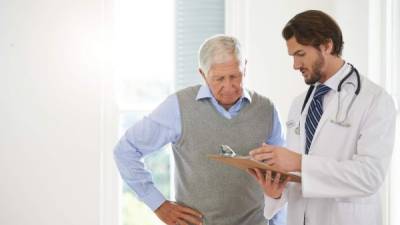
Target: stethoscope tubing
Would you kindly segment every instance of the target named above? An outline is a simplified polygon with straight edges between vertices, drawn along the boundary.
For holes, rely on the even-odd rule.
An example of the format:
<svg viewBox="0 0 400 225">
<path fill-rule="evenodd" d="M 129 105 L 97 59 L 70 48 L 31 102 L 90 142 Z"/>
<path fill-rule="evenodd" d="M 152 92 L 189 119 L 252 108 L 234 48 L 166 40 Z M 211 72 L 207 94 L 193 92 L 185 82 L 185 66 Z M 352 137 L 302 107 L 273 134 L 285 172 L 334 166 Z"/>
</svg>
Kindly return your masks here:
<svg viewBox="0 0 400 225">
<path fill-rule="evenodd" d="M 342 88 L 343 83 L 355 72 L 357 80 L 357 88 L 355 92 L 354 92 L 356 96 L 358 95 L 361 89 L 361 79 L 358 71 L 353 65 L 349 63 L 349 64 L 351 67 L 350 71 L 346 75 L 340 82 L 338 85 L 337 91 L 340 93 Z M 311 84 L 308 90 L 304 101 L 302 106 L 301 113 L 302 114 L 304 110 L 304 109 L 307 104 L 315 86 Z"/>
<path fill-rule="evenodd" d="M 331 122 L 344 127 L 350 127 L 350 123 L 346 123 L 347 117 L 348 119 L 348 114 L 354 102 L 356 97 L 357 97 L 361 90 L 361 79 L 358 71 L 352 64 L 348 64 L 352 67 L 351 68 L 347 75 L 339 82 L 337 90 L 338 92 L 338 105 L 335 120 L 331 119 Z M 338 118 L 339 113 L 341 109 L 340 99 L 340 95 L 343 83 L 350 77 L 353 73 L 355 73 L 357 80 L 357 87 L 355 91 L 351 101 L 347 108 L 345 116 L 343 120 L 339 121 Z M 303 103 L 300 115 L 302 114 L 304 110 L 315 87 L 314 85 L 310 85 Z M 298 125 L 295 129 L 295 134 L 300 134 L 300 120 Z"/>
</svg>

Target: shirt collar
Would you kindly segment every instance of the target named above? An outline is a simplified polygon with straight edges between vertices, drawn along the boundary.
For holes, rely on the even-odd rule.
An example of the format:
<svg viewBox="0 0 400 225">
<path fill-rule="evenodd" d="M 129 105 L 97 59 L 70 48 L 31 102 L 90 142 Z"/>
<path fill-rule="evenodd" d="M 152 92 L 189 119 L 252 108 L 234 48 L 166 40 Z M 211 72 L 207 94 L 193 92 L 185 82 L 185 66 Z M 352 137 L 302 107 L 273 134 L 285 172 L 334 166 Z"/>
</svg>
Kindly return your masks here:
<svg viewBox="0 0 400 225">
<path fill-rule="evenodd" d="M 215 100 L 216 100 L 214 96 L 212 94 L 208 86 L 206 85 L 201 85 L 201 86 L 196 97 L 196 100 L 206 99 L 207 98 L 211 98 Z M 243 88 L 243 92 L 241 97 L 240 97 L 239 101 L 241 101 L 244 99 L 246 99 L 250 104 L 251 102 L 251 97 L 249 92 L 247 89 Z"/>
<path fill-rule="evenodd" d="M 326 81 L 325 80 L 324 85 L 329 87 L 331 90 L 336 91 L 337 91 L 338 86 L 341 81 L 351 69 L 351 66 L 347 63 L 345 62 L 341 68 L 332 76 Z M 318 83 L 319 85 L 319 82 Z"/>
</svg>

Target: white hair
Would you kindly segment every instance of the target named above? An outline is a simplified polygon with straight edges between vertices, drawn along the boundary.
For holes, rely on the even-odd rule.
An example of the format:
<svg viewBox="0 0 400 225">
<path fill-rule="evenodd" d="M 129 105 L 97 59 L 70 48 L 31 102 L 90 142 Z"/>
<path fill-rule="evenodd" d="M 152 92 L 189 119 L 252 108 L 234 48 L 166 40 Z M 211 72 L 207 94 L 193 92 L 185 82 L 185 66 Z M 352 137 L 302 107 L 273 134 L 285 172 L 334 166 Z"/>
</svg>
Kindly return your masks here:
<svg viewBox="0 0 400 225">
<path fill-rule="evenodd" d="M 244 62 L 239 41 L 234 37 L 226 35 L 215 35 L 205 40 L 201 46 L 199 50 L 199 68 L 203 71 L 205 76 L 207 76 L 209 71 L 213 64 L 217 64 L 226 62 L 233 57 L 235 57 L 239 63 L 242 70 Z"/>
</svg>

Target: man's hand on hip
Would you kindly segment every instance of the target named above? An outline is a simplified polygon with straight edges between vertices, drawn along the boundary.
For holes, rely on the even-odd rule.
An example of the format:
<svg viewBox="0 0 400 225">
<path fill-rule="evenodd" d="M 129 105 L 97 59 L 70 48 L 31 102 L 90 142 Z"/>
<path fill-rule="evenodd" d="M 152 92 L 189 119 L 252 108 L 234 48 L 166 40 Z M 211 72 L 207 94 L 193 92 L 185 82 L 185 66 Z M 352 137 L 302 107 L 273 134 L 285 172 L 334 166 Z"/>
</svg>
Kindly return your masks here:
<svg viewBox="0 0 400 225">
<path fill-rule="evenodd" d="M 199 212 L 195 210 L 178 204 L 174 202 L 169 201 L 165 201 L 159 208 L 155 210 L 155 214 L 165 223 L 168 225 L 187 225 L 191 224 L 196 225 L 202 225 L 202 214 Z"/>
</svg>

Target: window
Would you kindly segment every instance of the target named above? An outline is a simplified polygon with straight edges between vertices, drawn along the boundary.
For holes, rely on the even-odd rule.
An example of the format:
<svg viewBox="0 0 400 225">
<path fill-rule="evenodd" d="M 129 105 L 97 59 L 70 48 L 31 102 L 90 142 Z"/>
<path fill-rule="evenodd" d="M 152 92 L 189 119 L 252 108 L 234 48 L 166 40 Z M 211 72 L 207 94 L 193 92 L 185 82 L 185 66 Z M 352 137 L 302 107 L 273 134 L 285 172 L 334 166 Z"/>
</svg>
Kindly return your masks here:
<svg viewBox="0 0 400 225">
<path fill-rule="evenodd" d="M 119 125 L 119 135 L 121 135 L 133 124 L 149 113 L 169 95 L 174 91 L 195 84 L 202 83 L 197 71 L 197 50 L 204 39 L 212 35 L 224 32 L 224 0 L 171 0 L 145 1 L 115 0 L 114 15 L 114 60 L 115 86 L 120 124 Z M 121 188 L 121 221 L 123 225 L 154 225 L 163 224 L 148 207 L 138 200 L 130 188 L 123 184 Z M 170 146 L 166 146 L 163 150 L 150 155 L 144 159 L 147 168 L 152 171 L 154 181 L 156 185 L 167 198 L 173 198 L 170 169 L 173 165 Z"/>
<path fill-rule="evenodd" d="M 121 213 L 123 225 L 162 225 L 161 221 L 156 217 L 152 211 L 136 198 L 136 194 L 123 182 L 122 189 L 122 197 L 121 201 L 122 205 L 122 211 Z M 162 150 L 145 158 L 146 168 L 153 172 L 152 173 L 154 182 L 165 197 L 170 197 L 170 150 L 170 146 L 165 146 Z M 120 133 L 121 135 L 131 126 L 145 115 L 149 113 L 148 111 L 131 110 L 131 111 L 120 113 Z"/>
<path fill-rule="evenodd" d="M 176 90 L 192 85 L 198 84 L 202 82 L 201 77 L 198 73 L 198 65 L 197 52 L 202 42 L 207 38 L 213 35 L 225 33 L 225 5 L 224 0 L 176 0 L 176 69 L 175 86 Z"/>
<path fill-rule="evenodd" d="M 119 134 L 121 135 L 131 126 L 152 110 L 172 92 L 173 83 L 174 61 L 174 6 L 173 1 L 144 1 L 116 0 L 114 11 L 114 59 L 115 85 L 119 117 Z M 135 194 L 124 182 L 121 189 L 121 205 L 120 220 L 123 225 L 154 225 L 163 224 L 148 207 L 138 200 Z M 166 151 L 160 151 L 145 158 L 146 167 L 153 172 L 153 178 L 156 185 L 166 197 L 170 197 L 169 146 L 165 146 Z"/>
</svg>

